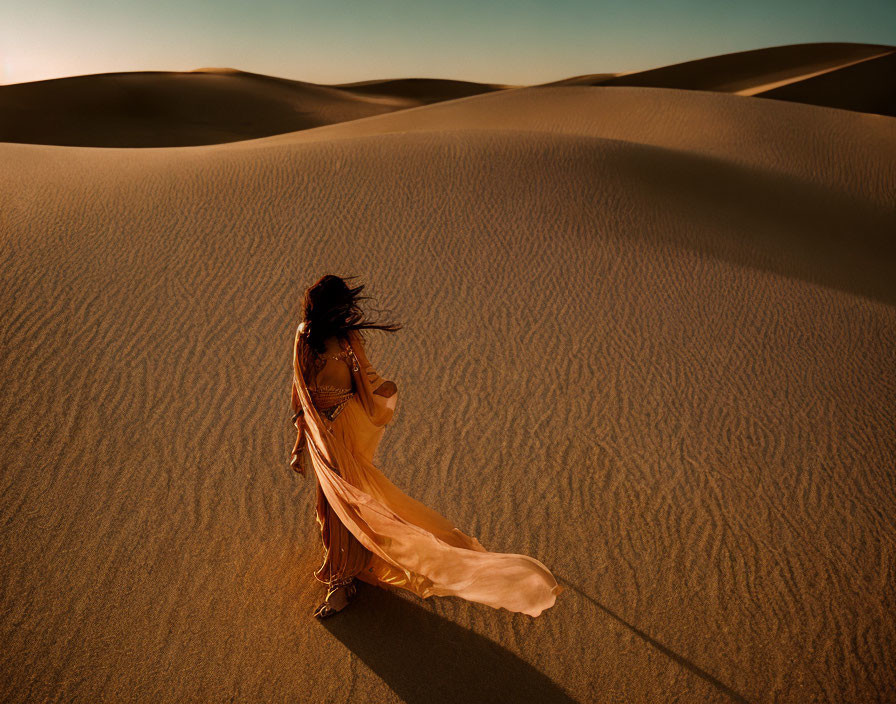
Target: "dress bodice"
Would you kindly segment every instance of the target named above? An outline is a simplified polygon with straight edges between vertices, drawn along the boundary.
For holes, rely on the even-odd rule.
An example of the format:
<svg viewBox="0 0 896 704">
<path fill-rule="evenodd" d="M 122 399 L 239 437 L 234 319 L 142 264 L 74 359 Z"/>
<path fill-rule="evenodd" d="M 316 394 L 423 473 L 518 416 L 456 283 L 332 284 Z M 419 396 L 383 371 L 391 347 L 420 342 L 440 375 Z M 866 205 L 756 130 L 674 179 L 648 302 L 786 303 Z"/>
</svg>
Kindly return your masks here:
<svg viewBox="0 0 896 704">
<path fill-rule="evenodd" d="M 326 384 L 317 384 L 316 376 L 322 369 L 320 363 L 326 364 L 326 360 L 332 359 L 345 362 L 352 371 L 359 371 L 359 366 L 351 348 L 343 345 L 341 350 L 336 354 L 326 354 L 316 357 L 316 363 L 312 365 L 311 381 L 307 386 L 313 406 L 319 411 L 321 415 L 331 421 L 334 420 L 355 394 L 354 381 L 351 388 L 344 388 Z"/>
</svg>

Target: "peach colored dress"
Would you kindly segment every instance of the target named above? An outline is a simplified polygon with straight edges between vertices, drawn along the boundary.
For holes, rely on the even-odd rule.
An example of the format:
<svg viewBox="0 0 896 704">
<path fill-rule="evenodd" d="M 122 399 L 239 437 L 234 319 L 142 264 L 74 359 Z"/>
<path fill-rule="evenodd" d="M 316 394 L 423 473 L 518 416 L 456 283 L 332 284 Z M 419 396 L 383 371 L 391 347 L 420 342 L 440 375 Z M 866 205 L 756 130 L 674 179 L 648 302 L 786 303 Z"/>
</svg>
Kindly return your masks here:
<svg viewBox="0 0 896 704">
<path fill-rule="evenodd" d="M 372 462 L 385 428 L 395 413 L 397 393 L 388 398 L 373 393 L 385 380 L 378 376 L 366 356 L 360 334 L 351 330 L 344 349 L 352 370 L 352 390 L 340 390 L 333 387 L 308 388 L 301 365 L 302 346 L 306 344 L 300 328 L 296 332 L 293 359 L 292 407 L 299 435 L 296 445 L 304 444 L 318 483 L 318 519 L 325 547 L 325 562 L 315 573 L 316 578 L 327 583 L 346 582 L 356 578 L 380 587 L 405 589 L 424 599 L 433 596 L 454 596 L 535 617 L 555 603 L 556 597 L 564 590 L 544 564 L 527 555 L 489 552 L 474 538 L 463 533 L 443 516 L 399 490 Z"/>
</svg>

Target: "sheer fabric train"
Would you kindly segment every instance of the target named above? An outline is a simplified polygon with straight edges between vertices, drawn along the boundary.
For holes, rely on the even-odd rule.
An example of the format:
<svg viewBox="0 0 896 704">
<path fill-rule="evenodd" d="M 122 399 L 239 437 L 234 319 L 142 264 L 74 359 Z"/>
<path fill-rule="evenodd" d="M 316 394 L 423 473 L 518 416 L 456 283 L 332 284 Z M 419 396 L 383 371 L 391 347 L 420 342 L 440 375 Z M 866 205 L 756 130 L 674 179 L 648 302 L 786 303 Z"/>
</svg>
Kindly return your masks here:
<svg viewBox="0 0 896 704">
<path fill-rule="evenodd" d="M 397 393 L 388 398 L 373 393 L 384 381 L 368 361 L 358 332 L 350 331 L 349 343 L 360 368 L 352 371 L 354 394 L 331 422 L 314 405 L 301 368 L 303 337 L 297 329 L 294 348 L 292 399 L 293 412 L 301 412 L 296 426 L 304 433 L 304 443 L 319 486 L 332 513 L 369 553 L 357 578 L 377 586 L 405 589 L 424 599 L 433 596 L 453 596 L 536 617 L 553 604 L 563 590 L 546 566 L 528 555 L 488 552 L 476 538 L 464 534 L 446 518 L 399 490 L 373 463 L 374 454 L 397 405 Z"/>
</svg>

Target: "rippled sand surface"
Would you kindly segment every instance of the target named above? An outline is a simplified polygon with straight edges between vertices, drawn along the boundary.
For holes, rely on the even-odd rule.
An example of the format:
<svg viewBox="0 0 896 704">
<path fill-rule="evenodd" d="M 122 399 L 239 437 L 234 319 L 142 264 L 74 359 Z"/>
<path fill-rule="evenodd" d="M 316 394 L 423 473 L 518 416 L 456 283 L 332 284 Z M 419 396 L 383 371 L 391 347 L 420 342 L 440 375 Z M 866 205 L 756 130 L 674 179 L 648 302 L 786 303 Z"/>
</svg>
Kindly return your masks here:
<svg viewBox="0 0 896 704">
<path fill-rule="evenodd" d="M 0 423 L 0 700 L 14 702 L 183 701 L 470 702 L 866 702 L 896 698 L 896 282 L 896 119 L 758 97 L 670 88 L 567 86 L 505 90 L 264 139 L 199 147 L 121 150 L 0 143 L 0 367 L 3 389 Z M 397 414 L 380 447 L 377 463 L 398 486 L 448 516 L 491 550 L 529 554 L 548 565 L 567 590 L 539 619 L 452 599 L 419 600 L 364 585 L 353 607 L 324 623 L 310 618 L 323 593 L 311 574 L 323 557 L 313 513 L 314 485 L 289 469 L 291 348 L 303 288 L 326 272 L 361 275 L 377 302 L 406 326 L 398 335 L 371 333 L 370 360 L 401 389 Z"/>
</svg>

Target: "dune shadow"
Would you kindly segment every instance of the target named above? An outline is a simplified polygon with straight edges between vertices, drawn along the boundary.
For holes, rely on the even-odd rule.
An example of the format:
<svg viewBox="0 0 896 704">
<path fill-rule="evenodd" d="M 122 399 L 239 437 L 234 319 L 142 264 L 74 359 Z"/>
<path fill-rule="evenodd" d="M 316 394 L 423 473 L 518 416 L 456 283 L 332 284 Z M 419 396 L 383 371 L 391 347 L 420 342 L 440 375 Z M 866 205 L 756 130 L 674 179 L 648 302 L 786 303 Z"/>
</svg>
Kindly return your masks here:
<svg viewBox="0 0 896 704">
<path fill-rule="evenodd" d="M 630 179 L 660 212 L 668 212 L 677 226 L 645 231 L 644 235 L 729 262 L 857 294 L 890 305 L 896 305 L 896 277 L 891 276 L 896 260 L 896 239 L 892 235 L 896 221 L 896 210 L 866 198 L 769 169 L 736 163 L 726 158 L 652 145 L 630 144 L 624 151 L 600 153 L 604 164 L 610 163 L 614 172 Z"/>
<path fill-rule="evenodd" d="M 502 646 L 388 591 L 366 584 L 360 584 L 357 597 L 349 609 L 321 622 L 324 627 L 386 682 L 391 689 L 409 704 L 432 704 L 441 702 L 496 703 L 527 701 L 564 704 L 576 702 L 549 678 Z"/>
</svg>

